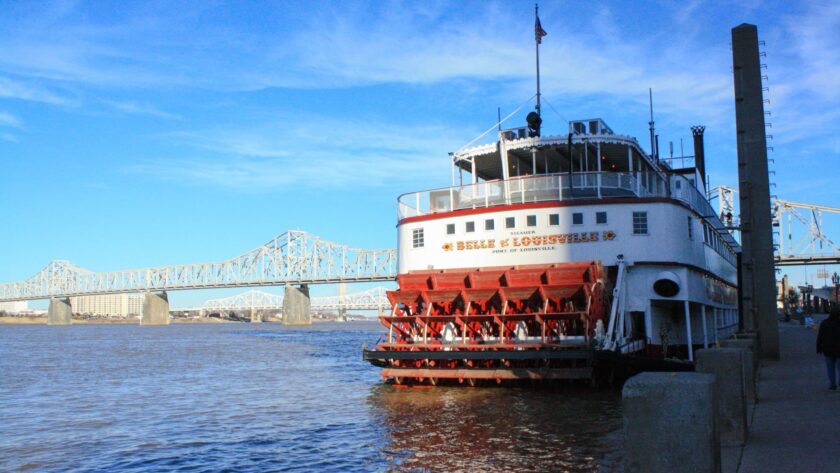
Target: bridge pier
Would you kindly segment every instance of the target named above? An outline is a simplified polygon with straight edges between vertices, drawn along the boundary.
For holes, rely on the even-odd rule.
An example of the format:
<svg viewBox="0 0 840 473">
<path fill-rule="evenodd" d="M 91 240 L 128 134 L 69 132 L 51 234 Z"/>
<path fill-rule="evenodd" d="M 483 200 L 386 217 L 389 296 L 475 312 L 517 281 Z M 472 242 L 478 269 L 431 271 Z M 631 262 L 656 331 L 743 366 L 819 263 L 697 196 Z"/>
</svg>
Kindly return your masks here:
<svg viewBox="0 0 840 473">
<path fill-rule="evenodd" d="M 251 309 L 250 314 L 250 323 L 260 323 L 263 321 L 262 318 L 262 314 L 256 310 L 255 309 Z"/>
<path fill-rule="evenodd" d="M 156 293 L 150 292 L 146 292 L 143 304 L 143 308 L 141 321 L 141 325 L 169 325 L 170 321 L 169 312 L 169 304 L 166 292 Z"/>
<path fill-rule="evenodd" d="M 346 300 L 346 283 L 342 282 L 338 284 L 339 294 L 339 305 L 338 314 L 339 320 L 345 321 L 347 315 Z"/>
<path fill-rule="evenodd" d="M 50 302 L 48 310 L 48 325 L 72 325 L 72 311 L 69 298 L 50 298 Z"/>
<path fill-rule="evenodd" d="M 283 301 L 283 325 L 309 325 L 312 323 L 311 318 L 311 304 L 308 286 L 304 284 L 299 287 L 292 286 L 291 284 L 286 284 Z"/>
</svg>

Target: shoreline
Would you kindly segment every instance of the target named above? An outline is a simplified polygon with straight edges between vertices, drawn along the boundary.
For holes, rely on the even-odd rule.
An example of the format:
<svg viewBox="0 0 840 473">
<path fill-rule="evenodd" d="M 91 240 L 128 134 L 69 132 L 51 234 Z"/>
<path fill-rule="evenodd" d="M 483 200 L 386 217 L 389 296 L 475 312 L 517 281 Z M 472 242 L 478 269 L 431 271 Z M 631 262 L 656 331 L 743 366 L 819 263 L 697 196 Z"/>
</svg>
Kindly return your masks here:
<svg viewBox="0 0 840 473">
<path fill-rule="evenodd" d="M 107 319 L 90 319 L 72 318 L 72 325 L 140 325 L 140 318 Z M 48 320 L 47 316 L 2 316 L 0 319 L 0 325 L 47 325 Z M 251 323 L 246 321 L 239 321 L 209 317 L 201 317 L 188 319 L 176 318 L 172 318 L 170 324 L 220 324 L 237 323 L 246 324 Z M 332 320 L 313 320 L 312 325 L 331 322 L 339 322 Z M 371 322 L 365 320 L 354 320 L 340 323 L 346 323 Z M 262 323 L 283 323 L 276 320 L 260 322 Z"/>
</svg>

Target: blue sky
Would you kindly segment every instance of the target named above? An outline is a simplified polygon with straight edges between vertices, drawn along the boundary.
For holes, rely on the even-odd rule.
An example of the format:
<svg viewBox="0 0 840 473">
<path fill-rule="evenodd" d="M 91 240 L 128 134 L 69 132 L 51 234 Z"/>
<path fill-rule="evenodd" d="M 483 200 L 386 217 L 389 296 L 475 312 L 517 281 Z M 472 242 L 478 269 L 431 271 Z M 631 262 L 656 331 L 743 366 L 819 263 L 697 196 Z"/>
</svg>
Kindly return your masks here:
<svg viewBox="0 0 840 473">
<path fill-rule="evenodd" d="M 54 259 L 67 259 L 94 271 L 225 259 L 243 252 L 288 229 L 303 229 L 329 239 L 367 248 L 395 247 L 396 197 L 405 192 L 449 184 L 448 154 L 494 124 L 497 107 L 510 112 L 534 94 L 532 2 L 377 2 L 30 2 L 0 1 L 0 206 L 4 214 L 0 243 L 0 282 L 26 279 Z M 662 149 L 683 137 L 690 155 L 690 125 L 705 124 L 711 184 L 737 185 L 729 29 L 743 22 L 756 23 L 765 46 L 778 197 L 840 207 L 840 186 L 835 185 L 840 160 L 840 2 L 625 1 L 621 2 L 543 2 L 540 12 L 545 36 L 541 50 L 545 132 L 563 132 L 569 119 L 602 117 L 615 131 L 647 140 L 647 89 L 652 86 Z M 173 305 L 188 305 L 232 291 L 172 293 Z M 840 216 L 825 217 L 836 241 L 840 239 Z M 801 269 L 789 271 L 795 280 L 806 277 Z M 524 111 L 510 123 L 524 122 Z"/>
</svg>

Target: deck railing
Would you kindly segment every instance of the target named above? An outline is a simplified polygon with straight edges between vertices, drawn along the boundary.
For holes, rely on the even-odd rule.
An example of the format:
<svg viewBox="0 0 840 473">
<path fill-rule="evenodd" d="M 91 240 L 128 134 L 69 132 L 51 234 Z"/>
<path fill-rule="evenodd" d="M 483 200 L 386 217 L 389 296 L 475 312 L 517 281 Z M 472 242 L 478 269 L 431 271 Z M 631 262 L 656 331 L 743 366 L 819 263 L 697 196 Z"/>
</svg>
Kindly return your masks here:
<svg viewBox="0 0 840 473">
<path fill-rule="evenodd" d="M 703 194 L 687 178 L 673 174 L 667 183 L 659 174 L 651 172 L 585 172 L 571 174 L 563 173 L 514 177 L 507 180 L 497 180 L 403 194 L 398 199 L 398 219 L 459 210 L 482 208 L 504 205 L 550 201 L 589 200 L 621 197 L 630 198 L 666 197 L 683 202 L 719 230 L 733 247 L 737 245 Z"/>
<path fill-rule="evenodd" d="M 516 177 L 505 180 L 486 181 L 473 184 L 403 194 L 398 200 L 398 215 L 400 219 L 408 217 L 467 209 L 535 202 L 592 199 L 612 197 L 649 197 L 665 195 L 665 183 L 658 174 L 650 173 L 590 172 L 586 173 L 537 175 Z"/>
</svg>

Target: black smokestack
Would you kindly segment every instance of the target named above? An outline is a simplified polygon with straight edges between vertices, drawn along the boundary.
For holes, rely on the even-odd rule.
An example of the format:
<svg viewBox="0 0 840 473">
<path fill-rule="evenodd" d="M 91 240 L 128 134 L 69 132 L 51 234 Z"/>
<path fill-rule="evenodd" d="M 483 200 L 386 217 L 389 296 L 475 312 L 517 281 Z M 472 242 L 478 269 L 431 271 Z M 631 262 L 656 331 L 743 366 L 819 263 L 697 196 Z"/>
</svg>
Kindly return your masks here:
<svg viewBox="0 0 840 473">
<path fill-rule="evenodd" d="M 705 188 L 705 183 L 706 175 L 705 170 L 704 137 L 705 126 L 700 125 L 698 126 L 692 126 L 691 129 L 693 135 L 695 167 L 698 171 L 704 190 Z"/>
</svg>

